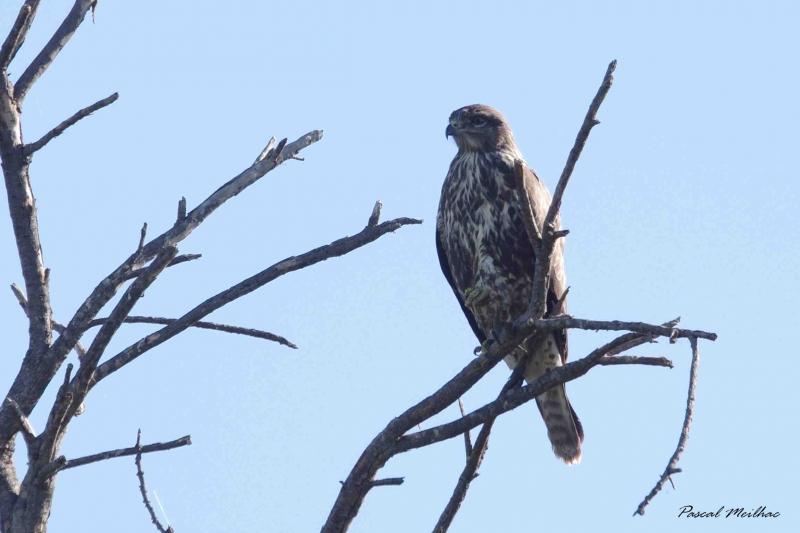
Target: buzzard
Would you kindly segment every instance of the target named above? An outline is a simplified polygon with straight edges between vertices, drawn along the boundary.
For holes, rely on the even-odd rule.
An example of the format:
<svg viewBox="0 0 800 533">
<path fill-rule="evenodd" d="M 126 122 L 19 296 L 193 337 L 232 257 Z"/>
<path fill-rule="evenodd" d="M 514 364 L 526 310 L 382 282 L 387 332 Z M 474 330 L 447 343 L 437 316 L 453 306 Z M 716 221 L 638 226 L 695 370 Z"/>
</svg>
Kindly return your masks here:
<svg viewBox="0 0 800 533">
<path fill-rule="evenodd" d="M 437 218 L 436 243 L 441 268 L 480 344 L 492 339 L 526 311 L 531 295 L 536 258 L 525 229 L 515 186 L 514 162 L 523 158 L 516 145 L 509 124 L 498 111 L 488 106 L 478 104 L 460 108 L 451 114 L 445 136 L 454 138 L 459 149 L 451 164 L 443 185 Z M 569 465 L 580 461 L 583 430 L 561 384 L 536 398 L 555 455 Z M 523 374 L 528 383 L 567 361 L 567 330 L 559 330 L 549 335 L 533 355 Z M 542 227 L 552 197 L 536 174 L 525 164 L 526 181 L 536 223 Z M 566 288 L 563 260 L 563 243 L 559 239 L 553 254 L 550 286 L 547 298 L 547 310 L 553 310 Z M 504 359 L 512 369 L 533 344 L 530 338 Z M 566 313 L 566 301 L 560 309 Z"/>
</svg>

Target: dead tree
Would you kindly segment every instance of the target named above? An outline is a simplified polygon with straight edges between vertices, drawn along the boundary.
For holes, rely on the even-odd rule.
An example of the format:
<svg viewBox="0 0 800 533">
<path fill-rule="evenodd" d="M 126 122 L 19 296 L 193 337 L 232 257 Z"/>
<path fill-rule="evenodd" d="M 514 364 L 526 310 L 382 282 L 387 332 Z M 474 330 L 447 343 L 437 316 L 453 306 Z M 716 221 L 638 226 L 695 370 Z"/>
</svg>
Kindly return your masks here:
<svg viewBox="0 0 800 533">
<path fill-rule="evenodd" d="M 14 83 L 9 79 L 8 68 L 25 39 L 40 4 L 39 0 L 26 0 L 0 50 L 0 152 L 9 207 L 25 289 L 13 285 L 13 291 L 28 319 L 28 347 L 17 375 L 0 406 L 0 531 L 7 533 L 40 533 L 46 531 L 58 474 L 64 470 L 116 457 L 134 456 L 144 502 L 158 531 L 172 531 L 158 522 L 148 501 L 141 462 L 142 454 L 171 449 L 191 444 L 189 435 L 167 443 L 143 445 L 137 437 L 135 446 L 69 459 L 58 453 L 71 420 L 84 410 L 84 400 L 96 385 L 155 347 L 193 327 L 251 336 L 294 347 L 288 340 L 268 332 L 202 321 L 212 312 L 286 274 L 353 251 L 405 225 L 422 223 L 416 219 L 402 218 L 380 223 L 380 202 L 365 216 L 366 226 L 358 233 L 277 263 L 196 305 L 178 318 L 144 317 L 130 315 L 138 301 L 165 269 L 201 257 L 195 254 L 179 255 L 177 246 L 219 207 L 276 168 L 322 138 L 322 131 L 313 131 L 292 142 L 271 140 L 251 165 L 189 211 L 183 198 L 178 203 L 178 214 L 173 226 L 149 240 L 145 223 L 137 242 L 132 238 L 131 255 L 96 285 L 65 325 L 53 318 L 50 303 L 49 270 L 44 264 L 39 235 L 36 206 L 29 170 L 33 156 L 78 121 L 118 100 L 116 93 L 74 114 L 35 142 L 24 142 L 21 122 L 23 103 L 32 86 L 52 64 L 98 0 L 77 0 L 54 35 Z M 122 324 L 134 322 L 164 325 L 112 356 L 105 351 Z M 53 378 L 62 382 L 43 430 L 37 433 L 28 419 Z M 15 436 L 21 433 L 27 448 L 28 465 L 21 480 L 13 460 Z M 105 318 L 97 316 L 122 288 L 124 293 Z M 64 364 L 71 351 L 78 353 L 78 368 Z M 86 347 L 82 341 L 89 329 L 99 325 L 99 329 Z"/>
<path fill-rule="evenodd" d="M 673 367 L 669 359 L 619 355 L 628 350 L 663 336 L 673 343 L 683 337 L 690 341 L 692 358 L 686 414 L 677 448 L 656 485 L 637 508 L 635 514 L 644 515 L 644 509 L 672 475 L 681 471 L 677 464 L 688 437 L 692 417 L 699 353 L 696 339 L 716 340 L 716 335 L 702 331 L 677 329 L 678 319 L 659 325 L 634 322 L 586 320 L 559 313 L 557 304 L 550 317 L 545 315 L 548 277 L 555 242 L 568 234 L 569 230 L 555 230 L 564 191 L 592 128 L 599 123 L 596 114 L 612 84 L 616 61 L 612 61 L 584 119 L 554 193 L 552 202 L 542 227 L 536 226 L 523 181 L 521 162 L 516 165 L 517 190 L 527 234 L 537 254 L 531 299 L 527 311 L 485 353 L 481 353 L 438 390 L 391 421 L 368 445 L 346 479 L 322 529 L 322 533 L 342 533 L 348 530 L 369 491 L 376 486 L 401 484 L 404 478 L 376 479 L 377 472 L 395 455 L 464 435 L 466 451 L 466 464 L 449 501 L 433 529 L 434 533 L 447 532 L 486 453 L 492 425 L 497 417 L 534 399 L 549 389 L 580 377 L 598 365 L 649 365 Z M 459 399 L 523 341 L 532 336 L 542 336 L 550 331 L 562 328 L 629 332 L 593 351 L 585 357 L 556 368 L 528 385 L 522 386 L 522 373 L 528 361 L 521 361 L 499 393 L 497 399 L 470 413 L 464 411 Z M 462 418 L 429 429 L 413 431 L 417 427 L 456 402 L 461 406 Z M 470 429 L 483 426 L 473 445 Z"/>
</svg>

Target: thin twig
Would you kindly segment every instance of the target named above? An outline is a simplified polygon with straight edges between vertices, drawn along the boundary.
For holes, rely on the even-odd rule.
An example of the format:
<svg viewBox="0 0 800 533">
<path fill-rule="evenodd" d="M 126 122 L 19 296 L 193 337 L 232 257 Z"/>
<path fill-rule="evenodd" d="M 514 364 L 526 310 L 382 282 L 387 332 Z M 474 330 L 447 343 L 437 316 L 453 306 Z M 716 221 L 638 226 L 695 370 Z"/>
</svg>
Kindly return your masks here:
<svg viewBox="0 0 800 533">
<path fill-rule="evenodd" d="M 673 368 L 673 362 L 669 359 L 665 357 L 626 356 L 607 356 L 602 358 L 598 361 L 598 365 L 603 366 L 626 365 L 635 365 L 656 366 Z"/>
<path fill-rule="evenodd" d="M 202 257 L 202 254 L 183 254 L 175 257 L 170 263 L 167 267 L 171 267 L 183 263 L 190 261 L 196 260 Z M 134 279 L 139 276 L 142 272 L 142 270 L 137 270 L 127 274 L 123 277 L 123 281 Z"/>
<path fill-rule="evenodd" d="M 541 319 L 530 319 L 523 325 L 541 331 L 563 329 L 578 329 L 594 331 L 627 331 L 666 337 L 672 339 L 695 337 L 713 341 L 717 339 L 717 334 L 696 330 L 686 330 L 649 324 L 641 322 L 611 321 L 605 321 L 582 319 L 563 315 L 557 317 Z"/>
<path fill-rule="evenodd" d="M 25 155 L 29 156 L 42 148 L 55 138 L 61 135 L 67 129 L 75 124 L 82 119 L 87 117 L 93 113 L 115 102 L 119 96 L 117 92 L 108 97 L 82 109 L 69 118 L 65 120 L 38 140 L 32 143 L 25 145 L 24 149 Z"/>
<path fill-rule="evenodd" d="M 671 476 L 682 471 L 677 466 L 677 465 L 684 450 L 688 439 L 691 427 L 694 407 L 697 377 L 697 373 L 699 364 L 699 350 L 696 337 L 689 337 L 692 353 L 692 359 L 685 415 L 677 447 L 659 480 L 650 492 L 639 505 L 633 515 L 644 515 L 645 509 L 650 502 L 660 491 L 668 479 L 672 483 Z"/>
<path fill-rule="evenodd" d="M 273 341 L 296 350 L 297 346 L 283 337 L 272 333 L 256 329 L 228 325 L 211 322 L 200 321 L 191 325 L 191 327 L 242 335 Z M 167 318 L 163 317 L 141 316 L 127 316 L 122 323 L 138 324 L 172 325 L 178 321 L 178 319 Z M 98 318 L 89 323 L 90 328 L 104 324 L 108 318 Z"/>
<path fill-rule="evenodd" d="M 49 477 L 61 471 L 115 458 L 169 450 L 190 445 L 192 444 L 190 434 L 178 439 L 163 443 L 155 443 L 139 447 L 132 447 L 113 450 L 69 460 L 62 456 L 45 466 L 40 473 L 40 477 L 45 478 Z"/>
<path fill-rule="evenodd" d="M 165 529 L 158 519 L 148 497 L 147 492 L 144 474 L 142 466 L 142 451 L 143 449 L 140 443 L 141 441 L 141 429 L 139 429 L 137 433 L 135 462 L 137 469 L 137 476 L 139 480 L 139 484 L 140 492 L 142 496 L 144 504 L 151 518 L 152 523 L 160 533 L 173 533 L 173 529 L 170 525 Z"/>
<path fill-rule="evenodd" d="M 398 486 L 404 483 L 404 477 L 396 477 L 394 478 L 389 478 L 374 480 L 370 483 L 372 487 L 381 486 Z"/>
<path fill-rule="evenodd" d="M 494 419 L 490 419 L 484 424 L 475 441 L 475 445 L 459 478 L 456 486 L 452 495 L 433 530 L 433 533 L 445 533 L 449 528 L 465 498 L 471 482 L 477 477 L 477 472 L 488 448 L 488 441 L 494 421 Z"/>
<path fill-rule="evenodd" d="M 460 475 L 452 495 L 434 528 L 433 533 L 446 533 L 465 499 L 471 483 L 478 475 L 477 471 L 480 467 L 488 449 L 488 444 L 495 418 L 490 418 L 482 426 L 471 452 L 467 454 L 467 462 Z M 517 363 L 512 373 L 496 398 L 500 401 L 511 390 L 520 386 L 524 378 L 524 372 L 528 365 L 533 354 L 538 350 L 546 336 L 537 333 L 530 344 L 529 349 Z M 567 289 L 553 308 L 547 313 L 558 313 L 569 289 Z M 461 409 L 462 418 L 467 416 L 459 399 L 459 405 Z M 469 429 L 465 434 L 469 435 Z"/>
<path fill-rule="evenodd" d="M 473 449 L 473 444 L 472 446 L 470 431 L 464 432 L 464 436 L 466 459 L 467 463 L 469 462 Z M 458 397 L 458 404 L 460 411 L 462 417 L 466 416 L 466 413 L 462 399 Z"/>
</svg>

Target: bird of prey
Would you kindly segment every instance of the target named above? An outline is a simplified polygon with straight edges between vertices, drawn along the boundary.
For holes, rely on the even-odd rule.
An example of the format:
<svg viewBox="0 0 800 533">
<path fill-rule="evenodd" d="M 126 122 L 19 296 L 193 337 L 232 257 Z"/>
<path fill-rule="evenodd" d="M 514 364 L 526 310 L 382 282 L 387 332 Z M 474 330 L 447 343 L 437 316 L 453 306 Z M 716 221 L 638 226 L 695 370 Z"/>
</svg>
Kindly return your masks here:
<svg viewBox="0 0 800 533">
<path fill-rule="evenodd" d="M 454 138 L 458 148 L 443 185 L 437 218 L 436 243 L 441 268 L 475 334 L 482 345 L 492 340 L 526 311 L 531 296 L 536 257 L 524 225 L 516 190 L 514 168 L 515 160 L 524 161 L 506 119 L 496 109 L 478 104 L 460 108 L 451 114 L 445 136 Z M 563 385 L 558 385 L 536 398 L 555 455 L 569 465 L 580 462 L 583 428 L 568 399 Z M 567 330 L 558 330 L 548 335 L 532 356 L 523 374 L 528 383 L 567 361 Z M 527 164 L 522 164 L 535 221 L 541 229 L 551 201 L 549 191 Z M 563 258 L 563 240 L 559 238 L 553 253 L 550 285 L 547 297 L 547 309 L 552 312 L 566 288 Z M 505 361 L 511 369 L 534 345 L 532 337 L 506 357 Z M 566 302 L 562 302 L 559 312 L 566 313 Z"/>
</svg>

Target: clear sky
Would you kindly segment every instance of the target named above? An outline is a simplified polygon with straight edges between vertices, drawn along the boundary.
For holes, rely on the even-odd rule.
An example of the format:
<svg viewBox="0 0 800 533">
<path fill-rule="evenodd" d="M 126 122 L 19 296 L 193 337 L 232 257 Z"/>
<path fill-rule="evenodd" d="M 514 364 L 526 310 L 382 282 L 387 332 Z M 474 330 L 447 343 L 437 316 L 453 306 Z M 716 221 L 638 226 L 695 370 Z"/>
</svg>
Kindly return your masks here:
<svg viewBox="0 0 800 533">
<path fill-rule="evenodd" d="M 567 388 L 587 432 L 581 465 L 567 468 L 553 457 L 536 407 L 529 403 L 496 423 L 485 464 L 452 528 L 452 532 L 525 531 L 797 531 L 797 448 L 798 200 L 798 10 L 795 2 L 550 2 L 198 2 L 101 2 L 93 25 L 89 19 L 24 102 L 24 136 L 30 142 L 79 109 L 118 90 L 120 101 L 82 122 L 36 155 L 32 170 L 46 265 L 51 269 L 54 317 L 66 322 L 95 284 L 133 251 L 145 220 L 155 236 L 173 223 L 178 198 L 186 196 L 190 208 L 253 161 L 272 134 L 292 140 L 313 129 L 325 129 L 324 139 L 224 206 L 179 247 L 182 253 L 203 253 L 203 259 L 166 271 L 134 313 L 173 316 L 279 260 L 362 230 L 376 199 L 384 201 L 384 219 L 406 216 L 426 219 L 353 253 L 287 276 L 213 314 L 211 320 L 271 330 L 297 343 L 300 350 L 214 332 L 190 331 L 160 347 L 97 387 L 65 438 L 67 458 L 133 445 L 138 427 L 147 443 L 192 434 L 192 447 L 144 457 L 146 475 L 177 532 L 317 532 L 358 455 L 390 419 L 433 391 L 469 362 L 476 342 L 439 269 L 434 244 L 434 223 L 441 184 L 456 147 L 443 136 L 449 112 L 468 103 L 487 103 L 503 111 L 528 162 L 552 189 L 609 60 L 619 59 L 616 80 L 564 198 L 570 310 L 576 317 L 663 322 L 680 315 L 684 326 L 718 332 L 717 343 L 702 342 L 695 421 L 680 473 L 640 518 L 630 515 L 658 478 L 675 446 L 684 412 L 690 354 L 688 342 L 644 346 L 631 353 L 672 357 L 676 368 L 630 367 L 597 368 Z M 405 485 L 372 490 L 351 532 L 429 532 L 448 499 L 464 461 L 462 440 L 456 439 L 393 459 L 379 475 L 406 477 Z M 126 457 L 59 474 L 50 531 L 133 532 L 151 530 L 138 491 L 133 460 Z M 0 359 L 0 389 L 9 387 L 26 347 L 26 321 L 9 291 L 0 301 L 5 354 Z M 10 70 L 15 79 L 60 23 L 71 1 L 44 1 L 31 34 Z M 780 519 L 678 519 L 683 504 L 700 510 L 767 505 Z M 22 283 L 10 226 L 6 216 L 0 230 L 0 281 Z M 463 399 L 470 410 L 493 398 L 509 373 L 500 366 Z M 570 356 L 579 358 L 611 336 L 580 331 L 570 335 Z M 107 353 L 112 354 L 154 328 L 126 325 Z M 7 0 L 0 7 L 3 36 L 16 16 L 20 2 Z M 435 419 L 441 423 L 459 416 L 455 405 Z M 32 423 L 42 429 L 48 409 L 39 408 Z"/>
</svg>

